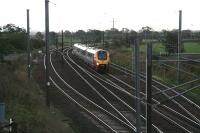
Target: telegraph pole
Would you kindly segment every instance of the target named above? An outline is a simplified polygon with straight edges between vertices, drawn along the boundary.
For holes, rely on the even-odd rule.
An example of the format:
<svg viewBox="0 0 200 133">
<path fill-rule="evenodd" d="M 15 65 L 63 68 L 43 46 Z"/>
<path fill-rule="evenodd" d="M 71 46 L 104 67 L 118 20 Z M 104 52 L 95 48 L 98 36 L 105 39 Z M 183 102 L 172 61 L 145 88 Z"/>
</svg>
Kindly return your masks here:
<svg viewBox="0 0 200 133">
<path fill-rule="evenodd" d="M 58 34 L 56 34 L 56 48 L 58 51 Z"/>
<path fill-rule="evenodd" d="M 50 79 L 49 78 L 49 59 L 50 55 L 49 52 L 49 0 L 45 0 L 45 40 L 46 52 L 45 61 L 46 65 L 45 63 L 46 67 L 46 105 L 49 107 L 50 106 L 49 95 Z"/>
<path fill-rule="evenodd" d="M 63 29 L 62 32 L 62 53 L 63 51 L 63 47 L 64 43 L 63 38 Z"/>
<path fill-rule="evenodd" d="M 61 41 L 62 49 L 62 54 L 63 52 L 63 47 L 64 43 L 64 39 L 63 35 L 64 37 L 63 33 L 63 29 L 61 33 L 61 37 L 62 43 Z M 62 62 L 62 67 L 64 63 L 63 56 L 61 56 Z"/>
<path fill-rule="evenodd" d="M 71 44 L 71 48 L 73 45 L 72 41 L 73 35 L 73 33 L 71 31 L 71 40 L 70 38 Z"/>
<path fill-rule="evenodd" d="M 182 41 L 181 42 L 182 38 L 181 30 L 182 24 L 182 10 L 179 10 L 179 23 L 178 38 L 178 51 L 177 49 L 178 55 L 177 53 L 178 58 L 177 65 L 178 69 L 177 74 L 177 82 L 179 85 L 180 81 L 180 59 L 181 47 L 182 49 L 181 45 Z"/>
<path fill-rule="evenodd" d="M 140 62 L 139 55 L 139 36 L 137 36 L 137 38 L 135 42 L 135 46 L 134 50 L 135 56 L 135 61 L 134 59 L 135 63 L 135 80 L 136 96 L 136 103 L 135 101 L 136 109 L 136 125 L 137 133 L 141 133 L 141 121 L 140 116 L 141 112 L 140 101 L 140 64 L 139 60 Z"/>
<path fill-rule="evenodd" d="M 152 103 L 152 45 L 153 44 L 149 43 L 147 45 L 147 50 L 146 65 L 146 94 L 147 92 L 146 97 L 147 101 L 146 108 L 146 133 L 152 133 L 152 105 L 151 107 Z"/>
<path fill-rule="evenodd" d="M 102 41 L 103 49 L 105 49 L 104 46 L 104 31 L 102 31 Z"/>
<path fill-rule="evenodd" d="M 114 30 L 114 22 L 115 22 L 113 17 L 113 32 Z"/>
<path fill-rule="evenodd" d="M 30 57 L 31 59 L 30 45 L 30 34 L 29 21 L 29 9 L 27 9 L 27 47 L 28 61 L 28 78 L 30 81 L 31 75 L 31 66 L 30 59 L 31 61 Z"/>
</svg>

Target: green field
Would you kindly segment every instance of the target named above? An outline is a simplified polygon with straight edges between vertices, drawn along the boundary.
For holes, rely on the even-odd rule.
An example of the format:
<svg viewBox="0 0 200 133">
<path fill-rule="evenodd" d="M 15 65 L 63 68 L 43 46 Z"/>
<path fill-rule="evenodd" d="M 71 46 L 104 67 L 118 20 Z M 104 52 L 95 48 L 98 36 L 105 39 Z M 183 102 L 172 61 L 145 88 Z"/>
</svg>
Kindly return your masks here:
<svg viewBox="0 0 200 133">
<path fill-rule="evenodd" d="M 132 68 L 132 48 L 120 47 L 122 48 L 118 48 L 110 50 L 111 53 L 112 51 L 111 58 L 111 62 L 118 64 L 127 68 L 131 70 Z M 153 62 L 153 77 L 159 80 L 172 84 L 176 84 L 176 70 L 170 70 L 166 71 L 161 67 L 160 66 L 158 62 Z M 184 43 L 185 48 L 185 52 L 190 53 L 200 53 L 200 44 L 197 42 L 186 42 L 188 43 Z M 141 71 L 143 71 L 145 70 L 146 50 L 146 46 L 145 44 L 141 44 L 140 47 L 140 66 Z M 154 43 L 153 46 L 153 52 L 154 54 L 158 54 L 161 52 L 165 52 L 165 50 L 164 46 L 160 43 Z M 187 95 L 191 96 L 195 101 L 198 101 L 200 99 L 198 98 L 200 95 L 200 88 L 196 89 L 187 93 Z M 183 79 L 185 79 L 184 76 Z M 189 80 L 188 77 L 187 80 Z"/>
<path fill-rule="evenodd" d="M 185 51 L 183 52 L 188 53 L 200 53 L 200 42 L 184 42 L 186 43 L 182 43 L 184 44 L 184 47 Z M 155 53 L 165 52 L 165 47 L 161 44 L 163 43 L 158 42 L 156 44 L 155 42 L 152 46 L 154 47 L 152 49 L 154 54 Z M 146 44 L 141 44 L 140 47 L 140 51 L 146 52 Z"/>
<path fill-rule="evenodd" d="M 81 40 L 76 38 L 72 38 L 72 41 L 71 38 L 64 37 L 64 41 L 63 39 L 64 45 L 71 45 L 72 42 L 72 44 L 76 43 L 81 42 Z M 62 39 L 59 35 L 58 39 L 58 43 L 61 44 L 62 43 Z"/>
<path fill-rule="evenodd" d="M 161 44 L 163 43 L 157 42 L 153 44 L 152 45 L 152 49 L 153 53 L 156 53 L 165 52 L 165 47 Z M 140 51 L 146 53 L 146 44 L 141 44 L 140 47 Z"/>
<path fill-rule="evenodd" d="M 198 42 L 185 42 L 184 44 L 185 52 L 188 53 L 200 53 L 200 43 Z"/>
</svg>

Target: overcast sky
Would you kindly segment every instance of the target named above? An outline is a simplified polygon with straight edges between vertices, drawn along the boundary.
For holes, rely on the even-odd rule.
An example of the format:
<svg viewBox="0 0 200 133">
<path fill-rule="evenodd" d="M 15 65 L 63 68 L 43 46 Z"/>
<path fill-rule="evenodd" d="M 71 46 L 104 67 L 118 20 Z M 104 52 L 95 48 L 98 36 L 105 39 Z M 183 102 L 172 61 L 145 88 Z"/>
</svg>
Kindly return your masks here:
<svg viewBox="0 0 200 133">
<path fill-rule="evenodd" d="M 178 28 L 178 11 L 182 9 L 183 15 L 183 29 L 200 30 L 200 0 L 51 0 L 52 3 L 49 4 L 50 16 L 50 30 L 53 31 L 67 30 L 74 31 L 81 29 L 85 30 L 90 29 L 95 29 L 104 30 L 112 28 L 112 19 L 115 18 L 115 28 L 119 29 L 126 28 L 132 29 L 137 31 L 145 26 L 149 26 L 156 30 L 168 29 L 169 30 L 173 29 Z M 31 31 L 44 31 L 45 17 L 45 8 L 44 10 L 45 0 L 0 0 L 1 5 L 0 10 L 0 27 L 8 23 L 12 23 L 18 26 L 26 28 L 26 9 L 30 9 L 30 23 Z M 57 5 L 51 4 L 53 3 Z"/>
</svg>

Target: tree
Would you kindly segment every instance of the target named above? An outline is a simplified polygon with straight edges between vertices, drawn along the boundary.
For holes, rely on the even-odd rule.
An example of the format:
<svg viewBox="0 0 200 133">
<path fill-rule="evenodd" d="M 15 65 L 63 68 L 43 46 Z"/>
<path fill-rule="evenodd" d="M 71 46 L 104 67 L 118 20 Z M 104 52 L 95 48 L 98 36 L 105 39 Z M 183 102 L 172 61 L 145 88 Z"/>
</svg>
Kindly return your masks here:
<svg viewBox="0 0 200 133">
<path fill-rule="evenodd" d="M 44 39 L 44 35 L 40 32 L 38 32 L 35 34 L 35 38 L 39 40 L 43 40 Z"/>
<path fill-rule="evenodd" d="M 7 43 L 13 46 L 11 47 L 14 48 L 16 50 L 25 50 L 26 48 L 26 42 L 27 40 L 26 33 L 25 29 L 19 27 L 14 25 L 15 24 L 8 24 L 4 26 L 3 27 L 1 34 L 1 39 L 5 41 L 5 39 Z M 12 49 L 11 51 L 13 51 Z"/>
<path fill-rule="evenodd" d="M 79 40 L 83 43 L 84 41 L 85 43 L 87 39 L 86 32 L 82 30 L 78 30 L 78 31 L 74 33 L 74 37 Z"/>
<path fill-rule="evenodd" d="M 5 54 L 6 55 L 11 53 L 17 50 L 18 51 L 26 50 L 27 38 L 25 31 L 25 29 L 19 27 L 14 25 L 15 24 L 8 24 L 2 27 L 4 28 L 1 28 L 0 39 L 0 57 L 2 61 Z"/>
<path fill-rule="evenodd" d="M 32 48 L 37 49 L 41 48 L 41 47 L 45 46 L 45 44 L 44 40 L 34 39 L 36 38 L 32 38 L 30 39 L 30 43 L 32 47 Z"/>
<path fill-rule="evenodd" d="M 177 53 L 178 51 L 178 31 L 176 30 L 172 30 L 174 31 L 164 31 L 164 38 L 163 43 L 167 52 L 172 53 Z M 182 44 L 181 46 L 181 52 L 185 51 L 184 50 L 184 48 Z"/>
<path fill-rule="evenodd" d="M 3 27 L 3 32 L 16 33 L 26 33 L 26 30 L 17 26 L 16 26 L 13 24 L 8 24 L 4 26 Z"/>
<path fill-rule="evenodd" d="M 191 39 L 192 31 L 190 30 L 183 30 L 182 33 L 182 38 L 185 39 Z"/>
<path fill-rule="evenodd" d="M 146 40 L 147 39 L 153 39 L 152 36 L 153 38 L 152 34 L 153 36 L 152 32 L 153 34 L 153 29 L 151 27 L 147 26 L 146 27 L 142 27 L 142 28 L 139 32 L 139 36 Z"/>
<path fill-rule="evenodd" d="M 165 47 L 165 50 L 169 53 L 176 53 L 177 51 L 178 37 L 177 31 L 166 31 L 165 30 L 163 43 Z"/>
<path fill-rule="evenodd" d="M 100 43 L 101 42 L 102 32 L 98 30 L 88 30 L 87 35 L 87 39 L 89 43 Z"/>
<path fill-rule="evenodd" d="M 44 40 L 44 36 L 41 32 L 37 32 L 34 37 L 30 39 L 30 41 L 32 48 L 38 49 L 39 48 L 43 47 L 45 44 Z"/>
<path fill-rule="evenodd" d="M 71 32 L 67 30 L 64 31 L 64 36 L 67 37 L 71 36 Z"/>
<path fill-rule="evenodd" d="M 52 31 L 53 32 L 49 32 L 49 37 L 50 41 L 49 39 L 49 44 L 54 45 L 56 45 L 58 40 L 58 36 L 57 33 Z"/>
<path fill-rule="evenodd" d="M 0 41 L 0 62 L 4 61 L 4 55 L 6 55 L 13 52 L 14 51 L 14 47 L 9 41 L 9 40 L 5 38 L 1 38 Z"/>
</svg>

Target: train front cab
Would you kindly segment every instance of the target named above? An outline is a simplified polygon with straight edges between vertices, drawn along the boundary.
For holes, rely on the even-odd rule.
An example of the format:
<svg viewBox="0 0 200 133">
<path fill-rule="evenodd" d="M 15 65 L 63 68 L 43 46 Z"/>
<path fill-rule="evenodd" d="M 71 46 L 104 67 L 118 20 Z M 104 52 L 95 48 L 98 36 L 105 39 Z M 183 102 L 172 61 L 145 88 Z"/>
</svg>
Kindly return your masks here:
<svg viewBox="0 0 200 133">
<path fill-rule="evenodd" d="M 103 51 L 98 51 L 96 55 L 96 71 L 100 73 L 105 73 L 109 71 L 109 55 L 107 51 L 101 50 Z"/>
</svg>

